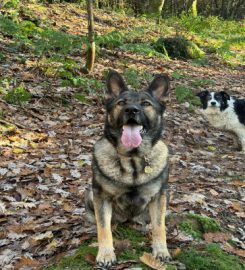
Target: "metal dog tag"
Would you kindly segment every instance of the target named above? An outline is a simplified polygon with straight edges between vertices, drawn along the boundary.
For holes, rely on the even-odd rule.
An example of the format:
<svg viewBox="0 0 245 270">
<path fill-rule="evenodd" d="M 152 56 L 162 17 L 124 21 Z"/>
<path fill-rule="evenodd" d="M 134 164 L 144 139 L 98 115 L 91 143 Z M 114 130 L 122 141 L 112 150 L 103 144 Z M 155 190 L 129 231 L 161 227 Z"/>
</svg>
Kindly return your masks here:
<svg viewBox="0 0 245 270">
<path fill-rule="evenodd" d="M 145 166 L 144 171 L 145 173 L 149 174 L 153 172 L 153 169 L 149 166 Z"/>
</svg>

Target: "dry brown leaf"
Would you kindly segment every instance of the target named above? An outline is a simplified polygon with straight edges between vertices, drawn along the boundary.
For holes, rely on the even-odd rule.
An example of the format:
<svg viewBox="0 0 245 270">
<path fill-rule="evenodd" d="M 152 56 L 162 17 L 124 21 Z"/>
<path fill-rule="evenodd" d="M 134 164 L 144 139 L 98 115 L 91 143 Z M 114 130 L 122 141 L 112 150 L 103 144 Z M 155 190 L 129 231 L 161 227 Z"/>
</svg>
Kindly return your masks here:
<svg viewBox="0 0 245 270">
<path fill-rule="evenodd" d="M 212 189 L 210 189 L 209 192 L 214 196 L 220 195 L 219 194 L 216 190 Z"/>
<path fill-rule="evenodd" d="M 180 250 L 182 249 L 178 247 L 173 251 L 172 256 L 174 257 L 180 254 L 182 250 Z"/>
<path fill-rule="evenodd" d="M 143 254 L 144 255 L 140 257 L 140 261 L 142 262 L 153 269 L 160 270 L 164 270 L 166 269 L 164 265 L 160 262 L 160 260 L 155 258 L 152 254 L 144 252 Z"/>
<path fill-rule="evenodd" d="M 116 253 L 119 254 L 123 252 L 127 249 L 131 247 L 131 242 L 129 240 L 125 239 L 126 240 L 115 240 L 114 242 L 114 246 L 116 250 Z"/>
<path fill-rule="evenodd" d="M 230 239 L 230 234 L 222 232 L 210 232 L 208 233 L 204 233 L 204 239 L 208 242 L 216 242 L 223 243 Z"/>
<path fill-rule="evenodd" d="M 95 265 L 96 261 L 96 256 L 94 254 L 88 253 L 90 254 L 86 254 L 85 259 L 85 261 L 92 265 Z"/>
<path fill-rule="evenodd" d="M 33 269 L 37 268 L 40 264 L 39 262 L 31 258 L 23 256 L 23 257 L 20 258 L 20 259 L 15 266 L 14 269 L 15 270 L 23 268 L 23 267 Z"/>
<path fill-rule="evenodd" d="M 241 203 L 239 202 L 231 202 L 233 203 L 229 206 L 234 210 L 239 212 L 243 212 L 244 210 L 244 209 Z"/>
<path fill-rule="evenodd" d="M 223 247 L 223 248 L 225 251 L 239 256 L 245 258 L 245 250 L 236 248 L 232 246 L 228 243 L 225 243 Z"/>
<path fill-rule="evenodd" d="M 240 187 L 245 187 L 245 181 L 237 180 L 235 180 L 233 181 L 228 184 L 233 185 Z"/>
</svg>

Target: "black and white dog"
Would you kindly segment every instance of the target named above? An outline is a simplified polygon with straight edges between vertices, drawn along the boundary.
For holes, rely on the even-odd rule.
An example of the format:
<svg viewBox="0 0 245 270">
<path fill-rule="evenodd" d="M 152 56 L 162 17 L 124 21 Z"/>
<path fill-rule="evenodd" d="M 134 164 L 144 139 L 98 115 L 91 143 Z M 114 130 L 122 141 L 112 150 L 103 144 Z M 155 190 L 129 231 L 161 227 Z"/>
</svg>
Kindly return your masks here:
<svg viewBox="0 0 245 270">
<path fill-rule="evenodd" d="M 232 97 L 224 91 L 218 92 L 210 92 L 206 90 L 199 93 L 196 95 L 200 98 L 202 105 L 202 109 L 201 111 L 208 120 L 212 126 L 222 129 L 231 131 L 235 133 L 238 137 L 240 141 L 243 153 L 245 153 L 245 99 L 236 99 Z"/>
</svg>

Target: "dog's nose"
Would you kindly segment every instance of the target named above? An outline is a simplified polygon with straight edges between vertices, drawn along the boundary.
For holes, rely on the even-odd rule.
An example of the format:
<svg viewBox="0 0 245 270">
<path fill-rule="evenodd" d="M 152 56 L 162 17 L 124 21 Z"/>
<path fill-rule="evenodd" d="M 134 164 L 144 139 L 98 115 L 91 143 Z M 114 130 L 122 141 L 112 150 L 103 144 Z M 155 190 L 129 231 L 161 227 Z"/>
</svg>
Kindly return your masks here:
<svg viewBox="0 0 245 270">
<path fill-rule="evenodd" d="M 134 115 L 138 113 L 140 112 L 138 111 L 140 111 L 138 107 L 134 105 L 129 105 L 131 106 L 127 106 L 125 109 L 125 112 L 129 114 L 134 114 Z"/>
<path fill-rule="evenodd" d="M 216 104 L 215 100 L 214 102 L 213 100 L 211 103 L 212 106 L 215 106 Z"/>
</svg>

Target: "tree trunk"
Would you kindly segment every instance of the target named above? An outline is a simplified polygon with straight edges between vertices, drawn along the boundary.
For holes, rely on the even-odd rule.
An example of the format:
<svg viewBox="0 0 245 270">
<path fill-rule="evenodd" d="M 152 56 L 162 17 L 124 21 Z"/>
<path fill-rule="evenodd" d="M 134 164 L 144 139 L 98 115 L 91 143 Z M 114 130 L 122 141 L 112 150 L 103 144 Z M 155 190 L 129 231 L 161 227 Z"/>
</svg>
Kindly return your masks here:
<svg viewBox="0 0 245 270">
<path fill-rule="evenodd" d="M 191 9 L 192 13 L 193 18 L 194 17 L 197 17 L 197 0 L 193 0 Z"/>
<path fill-rule="evenodd" d="M 160 23 L 161 13 L 164 5 L 164 1 L 166 0 L 151 0 L 153 1 L 149 1 L 149 4 L 147 8 L 147 13 L 151 14 L 155 16 L 156 16 L 157 20 L 157 23 Z"/>
<path fill-rule="evenodd" d="M 86 66 L 85 66 L 87 73 L 93 72 L 92 71 L 94 66 L 95 56 L 95 50 L 94 31 L 94 24 L 93 9 L 92 0 L 87 0 L 87 4 L 88 22 L 88 32 L 89 46 L 87 51 L 87 55 Z"/>
</svg>

